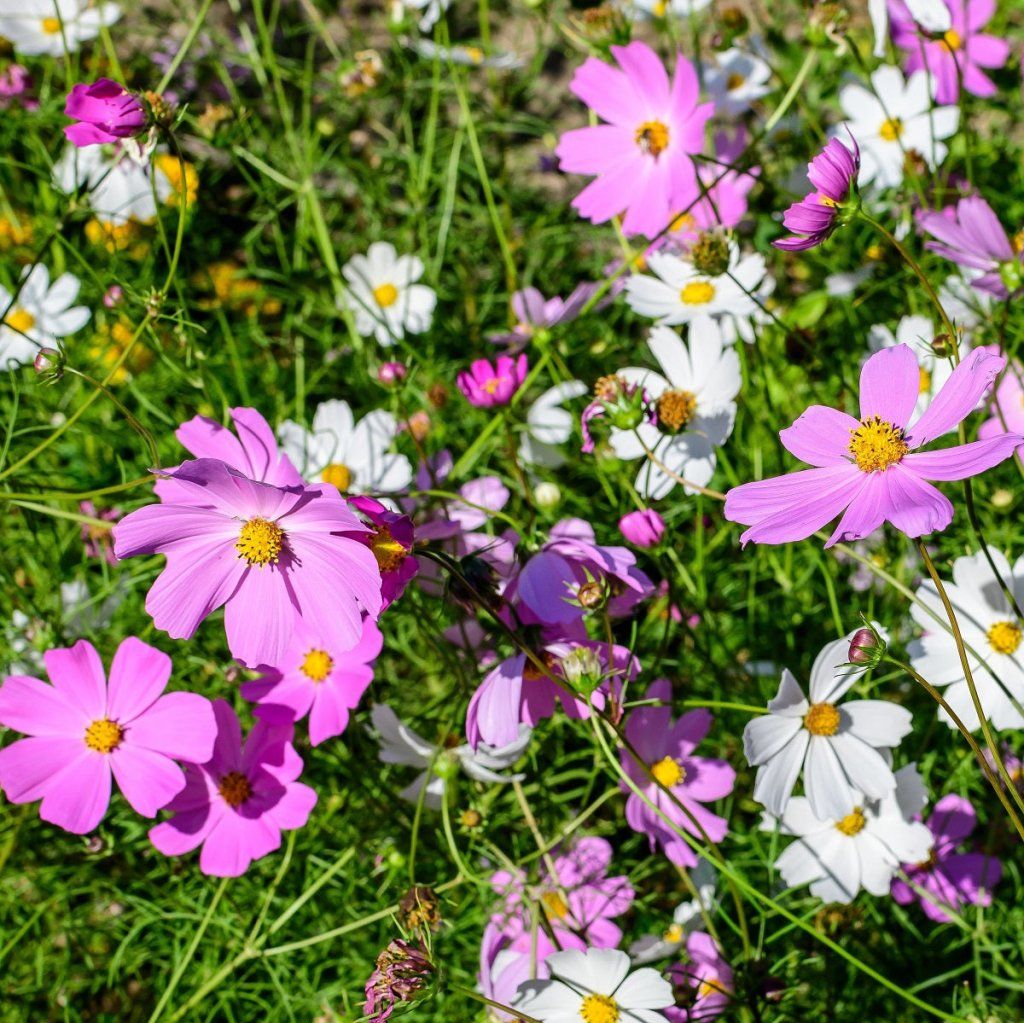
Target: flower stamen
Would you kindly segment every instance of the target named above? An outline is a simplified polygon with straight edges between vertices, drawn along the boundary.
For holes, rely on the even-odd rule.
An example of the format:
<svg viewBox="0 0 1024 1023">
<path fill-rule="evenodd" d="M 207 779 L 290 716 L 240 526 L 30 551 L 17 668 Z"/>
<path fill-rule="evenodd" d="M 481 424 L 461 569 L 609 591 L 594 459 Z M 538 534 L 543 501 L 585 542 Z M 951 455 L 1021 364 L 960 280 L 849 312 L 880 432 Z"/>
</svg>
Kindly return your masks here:
<svg viewBox="0 0 1024 1023">
<path fill-rule="evenodd" d="M 251 565 L 263 566 L 278 561 L 284 538 L 284 532 L 279 526 L 265 519 L 257 517 L 246 522 L 242 527 L 238 540 L 235 545 L 239 555 Z"/>
<path fill-rule="evenodd" d="M 1022 642 L 1022 629 L 1014 622 L 1005 620 L 994 623 L 987 631 L 986 637 L 990 646 L 995 652 L 1005 655 L 1010 655 L 1016 652 Z"/>
<path fill-rule="evenodd" d="M 833 736 L 838 732 L 840 723 L 840 714 L 835 705 L 827 702 L 812 704 L 806 713 L 803 720 L 804 727 L 813 735 L 822 736 Z"/>
<path fill-rule="evenodd" d="M 836 829 L 848 837 L 852 837 L 859 833 L 866 826 L 866 818 L 862 809 L 858 807 L 835 824 Z"/>
<path fill-rule="evenodd" d="M 335 663 L 327 651 L 320 649 L 311 649 L 306 655 L 300 667 L 301 672 L 312 681 L 318 683 L 324 681 L 333 669 Z"/>
<path fill-rule="evenodd" d="M 676 760 L 667 756 L 661 760 L 651 765 L 650 770 L 652 777 L 660 784 L 666 788 L 672 788 L 685 780 L 686 774 L 685 768 Z"/>
<path fill-rule="evenodd" d="M 648 121 L 640 125 L 635 134 L 635 142 L 643 153 L 656 157 L 667 148 L 669 141 L 669 131 L 666 125 L 658 121 Z"/>
<path fill-rule="evenodd" d="M 886 469 L 902 460 L 909 450 L 909 446 L 905 439 L 904 430 L 876 416 L 861 421 L 860 428 L 851 431 L 851 438 L 848 449 L 859 469 L 864 472 L 871 472 Z"/>
<path fill-rule="evenodd" d="M 116 722 L 108 718 L 96 719 L 86 728 L 84 740 L 88 748 L 100 753 L 107 754 L 116 750 L 121 743 L 123 736 L 123 728 Z"/>
</svg>

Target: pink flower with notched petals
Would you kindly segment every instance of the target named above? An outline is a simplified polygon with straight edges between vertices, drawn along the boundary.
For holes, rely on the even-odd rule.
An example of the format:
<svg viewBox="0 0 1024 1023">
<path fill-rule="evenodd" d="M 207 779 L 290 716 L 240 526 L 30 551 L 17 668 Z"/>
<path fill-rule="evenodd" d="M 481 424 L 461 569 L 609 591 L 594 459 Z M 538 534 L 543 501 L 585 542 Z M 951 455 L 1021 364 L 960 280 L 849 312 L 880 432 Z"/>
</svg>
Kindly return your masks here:
<svg viewBox="0 0 1024 1023">
<path fill-rule="evenodd" d="M 675 988 L 688 989 L 692 992 L 682 1005 L 665 1009 L 665 1015 L 670 1023 L 697 1023 L 717 1018 L 727 1009 L 733 997 L 734 977 L 733 970 L 725 960 L 713 938 L 702 931 L 695 931 L 688 936 L 686 944 L 688 961 L 671 966 L 667 975 Z"/>
<path fill-rule="evenodd" d="M 486 408 L 508 404 L 522 385 L 528 370 L 528 362 L 525 353 L 515 358 L 507 355 L 500 355 L 493 364 L 487 359 L 475 360 L 468 371 L 461 371 L 457 376 L 457 383 L 464 396 L 473 406 Z"/>
<path fill-rule="evenodd" d="M 693 155 L 702 152 L 706 123 L 714 110 L 711 103 L 699 104 L 699 87 L 694 65 L 678 52 L 675 73 L 671 81 L 659 56 L 643 42 L 635 41 L 626 46 L 611 46 L 611 53 L 619 65 L 619 70 L 596 58 L 589 58 L 576 72 L 569 89 L 607 123 L 569 131 L 562 136 L 556 151 L 562 172 L 597 176 L 572 203 L 582 217 L 599 224 L 623 213 L 622 229 L 626 235 L 640 234 L 652 239 L 667 228 L 675 216 L 699 196 Z"/>
<path fill-rule="evenodd" d="M 908 74 L 926 67 L 935 80 L 935 99 L 938 104 L 955 104 L 959 97 L 961 80 L 966 91 L 978 96 L 987 97 L 995 94 L 996 86 L 982 69 L 994 69 L 1004 66 L 1011 48 L 1006 40 L 981 32 L 995 13 L 996 0 L 945 0 L 951 19 L 951 28 L 936 39 L 919 31 L 912 17 L 899 0 L 890 0 L 891 26 L 894 43 L 906 51 L 904 66 Z"/>
<path fill-rule="evenodd" d="M 96 828 L 109 806 L 112 776 L 129 804 L 140 814 L 151 818 L 185 787 L 186 778 L 175 760 L 207 760 L 212 753 L 216 729 L 211 702 L 196 694 L 183 692 L 163 694 L 171 673 L 171 658 L 132 636 L 118 646 L 107 677 L 96 649 L 84 639 L 68 649 L 51 649 L 43 655 L 51 686 L 33 677 L 11 675 L 0 688 L 0 725 L 30 736 L 0 750 L 0 786 L 13 804 L 41 800 L 40 818 L 78 835 Z"/>
<path fill-rule="evenodd" d="M 293 830 L 304 826 L 317 800 L 316 791 L 297 781 L 304 764 L 291 744 L 292 726 L 273 726 L 258 721 L 243 745 L 239 718 L 226 702 L 220 699 L 213 704 L 217 730 L 213 753 L 204 763 L 186 765 L 186 786 L 166 808 L 176 816 L 151 828 L 148 838 L 159 851 L 168 856 L 184 855 L 202 845 L 200 868 L 204 874 L 221 877 L 241 876 L 252 862 L 279 848 L 282 830 Z"/>
<path fill-rule="evenodd" d="M 632 712 L 626 723 L 626 737 L 651 774 L 672 793 L 672 798 L 649 777 L 648 773 L 625 748 L 620 754 L 624 770 L 648 800 L 662 812 L 657 813 L 623 782 L 621 787 L 629 794 L 626 806 L 626 821 L 634 831 L 648 836 L 652 850 L 659 843 L 669 860 L 680 866 L 691 867 L 697 864 L 696 852 L 663 819 L 662 814 L 701 843 L 720 843 L 727 833 L 727 821 L 706 808 L 704 804 L 724 798 L 733 790 L 736 771 L 724 760 L 695 757 L 693 752 L 707 734 L 713 719 L 706 709 L 692 710 L 673 721 L 670 705 L 671 687 L 667 680 L 657 680 L 648 689 L 645 699 L 660 701 L 660 706 L 642 706 Z"/>
<path fill-rule="evenodd" d="M 906 344 L 880 350 L 865 362 L 860 377 L 860 420 L 830 407 L 812 406 L 779 435 L 786 449 L 815 468 L 735 487 L 726 494 L 725 518 L 750 526 L 741 536 L 741 542 L 778 544 L 805 539 L 842 513 L 842 517 L 825 546 L 867 537 L 887 521 L 903 534 L 914 538 L 947 528 L 953 516 L 953 504 L 928 481 L 954 481 L 977 475 L 1006 459 L 1024 438 L 1013 433 L 930 452 L 915 450 L 951 431 L 972 411 L 1005 364 L 1005 359 L 979 348 L 962 360 L 920 416 L 911 424 L 920 391 L 920 369 L 914 351 Z"/>
<path fill-rule="evenodd" d="M 186 462 L 168 474 L 175 487 L 174 501 L 146 506 L 126 516 L 114 527 L 114 550 L 118 558 L 155 553 L 165 554 L 168 563 L 147 594 L 146 607 L 157 627 L 177 639 L 191 639 L 203 618 L 225 605 L 225 627 L 231 654 L 248 667 L 279 663 L 288 649 L 298 617 L 339 650 L 351 649 L 362 637 L 364 612 L 376 619 L 381 607 L 381 574 L 372 552 L 355 535 L 368 532 L 334 486 L 278 487 L 254 481 L 220 461 L 201 459 Z"/>
<path fill-rule="evenodd" d="M 512 331 L 488 334 L 488 339 L 491 343 L 504 346 L 511 352 L 520 351 L 537 332 L 575 319 L 602 286 L 598 283 L 582 282 L 564 299 L 558 296 L 546 300 L 538 288 L 528 287 L 514 293 L 510 303 L 517 322 Z M 607 304 L 607 300 L 595 304 L 595 311 Z"/>
</svg>

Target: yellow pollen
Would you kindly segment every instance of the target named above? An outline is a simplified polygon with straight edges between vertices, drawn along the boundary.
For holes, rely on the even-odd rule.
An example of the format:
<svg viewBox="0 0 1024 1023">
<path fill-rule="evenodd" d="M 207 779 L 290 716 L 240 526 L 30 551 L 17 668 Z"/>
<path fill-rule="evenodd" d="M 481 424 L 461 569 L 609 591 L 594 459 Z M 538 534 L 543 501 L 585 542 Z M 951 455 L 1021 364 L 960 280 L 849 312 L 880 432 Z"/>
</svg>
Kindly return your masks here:
<svg viewBox="0 0 1024 1023">
<path fill-rule="evenodd" d="M 278 525 L 261 518 L 255 518 L 246 522 L 242 527 L 238 540 L 235 545 L 239 555 L 253 565 L 263 566 L 269 563 L 278 561 L 285 533 Z"/>
<path fill-rule="evenodd" d="M 466 46 L 463 51 L 466 57 L 474 64 L 480 64 L 484 61 L 485 54 L 480 48 L 471 46 Z"/>
<path fill-rule="evenodd" d="M 97 752 L 107 754 L 117 749 L 121 742 L 123 735 L 123 729 L 119 724 L 107 718 L 101 718 L 93 721 L 86 729 L 84 739 L 85 743 L 88 748 Z"/>
<path fill-rule="evenodd" d="M 540 896 L 540 900 L 548 916 L 561 920 L 566 918 L 569 912 L 569 907 L 565 900 L 556 892 L 547 891 Z"/>
<path fill-rule="evenodd" d="M 666 125 L 658 121 L 648 121 L 640 125 L 635 134 L 635 142 L 643 153 L 656 157 L 667 148 L 669 141 L 669 132 Z"/>
<path fill-rule="evenodd" d="M 687 305 L 705 305 L 712 301 L 716 293 L 715 286 L 707 281 L 691 281 L 684 286 L 680 293 L 680 300 Z"/>
<path fill-rule="evenodd" d="M 697 407 L 697 400 L 695 395 L 688 391 L 678 390 L 670 390 L 663 393 L 656 402 L 656 406 L 659 423 L 671 430 L 677 432 L 685 426 L 693 416 Z"/>
<path fill-rule="evenodd" d="M 728 76 L 726 86 L 728 91 L 732 91 L 741 87 L 745 83 L 745 79 L 743 75 L 734 72 Z"/>
<path fill-rule="evenodd" d="M 836 707 L 830 703 L 824 702 L 811 705 L 804 717 L 804 726 L 812 735 L 827 736 L 833 736 L 838 732 L 840 721 L 840 714 Z"/>
<path fill-rule="evenodd" d="M 958 32 L 951 28 L 945 32 L 942 38 L 944 43 L 948 46 L 950 50 L 956 50 L 960 48 L 962 44 L 962 39 Z"/>
<path fill-rule="evenodd" d="M 497 377 L 491 377 L 484 384 L 482 389 L 492 396 L 496 393 L 501 382 Z"/>
<path fill-rule="evenodd" d="M 343 463 L 330 463 L 323 470 L 321 474 L 321 478 L 323 482 L 333 485 L 340 491 L 344 493 L 349 489 L 352 481 L 352 474 L 350 469 Z"/>
<path fill-rule="evenodd" d="M 620 1012 L 614 999 L 608 996 L 596 994 L 591 994 L 586 997 L 580 1006 L 579 1015 L 585 1023 L 619 1023 L 620 1018 Z"/>
<path fill-rule="evenodd" d="M 838 208 L 838 202 L 832 198 L 822 193 L 818 193 L 817 197 L 819 204 L 831 208 Z"/>
<path fill-rule="evenodd" d="M 312 649 L 306 655 L 300 667 L 301 672 L 313 682 L 323 682 L 334 668 L 334 661 L 327 652 L 321 649 Z"/>
<path fill-rule="evenodd" d="M 683 939 L 684 935 L 682 926 L 677 923 L 673 923 L 663 932 L 662 939 L 666 943 L 679 944 Z"/>
<path fill-rule="evenodd" d="M 879 130 L 879 134 L 882 139 L 890 142 L 895 141 L 900 138 L 903 132 L 903 124 L 901 120 L 897 118 L 893 118 L 884 120 Z"/>
<path fill-rule="evenodd" d="M 865 258 L 872 261 L 879 261 L 884 258 L 885 252 L 881 245 L 872 243 L 864 251 Z"/>
<path fill-rule="evenodd" d="M 672 758 L 667 756 L 651 766 L 650 771 L 655 780 L 665 787 L 670 788 L 681 783 L 686 777 L 685 768 Z"/>
<path fill-rule="evenodd" d="M 844 817 L 835 825 L 836 829 L 845 835 L 852 837 L 859 833 L 865 827 L 866 821 L 865 816 L 861 808 L 856 808 L 849 814 Z"/>
<path fill-rule="evenodd" d="M 41 20 L 41 28 L 44 33 L 50 35 L 56 35 L 61 33 L 61 22 L 59 18 L 50 16 Z"/>
<path fill-rule="evenodd" d="M 848 448 L 858 467 L 864 472 L 871 472 L 886 469 L 902 460 L 909 450 L 909 446 L 904 438 L 903 430 L 881 419 L 876 415 L 867 420 L 862 420 L 859 428 L 851 431 L 851 438 Z"/>
<path fill-rule="evenodd" d="M 678 232 L 686 230 L 694 230 L 696 226 L 696 219 L 689 213 L 682 213 L 675 218 L 672 222 L 669 229 L 672 232 Z"/>
<path fill-rule="evenodd" d="M 8 314 L 3 322 L 17 332 L 24 334 L 33 328 L 36 322 L 35 317 L 25 309 L 17 307 Z"/>
<path fill-rule="evenodd" d="M 370 546 L 382 573 L 395 571 L 403 561 L 407 554 L 405 547 L 394 538 L 389 528 L 383 525 L 378 527 L 371 541 Z"/>
<path fill-rule="evenodd" d="M 664 17 L 667 11 L 668 3 L 667 5 L 667 0 L 657 0 L 652 10 L 655 16 L 660 17 Z"/>
<path fill-rule="evenodd" d="M 930 392 L 932 384 L 932 376 L 930 371 L 922 366 L 919 371 L 919 394 L 926 394 Z"/>
<path fill-rule="evenodd" d="M 1001 654 L 1010 655 L 1016 652 L 1021 643 L 1022 637 L 1022 630 L 1016 623 L 1008 620 L 995 623 L 988 630 L 986 634 L 989 644 L 994 651 Z"/>
<path fill-rule="evenodd" d="M 698 998 L 707 998 L 713 995 L 728 994 L 730 989 L 723 984 L 721 980 L 717 978 L 710 978 L 702 981 L 698 989 Z"/>
<path fill-rule="evenodd" d="M 392 283 L 385 283 L 373 289 L 373 297 L 380 308 L 387 308 L 393 305 L 398 299 L 398 290 Z"/>
<path fill-rule="evenodd" d="M 218 790 L 221 796 L 230 807 L 236 809 L 249 799 L 252 794 L 252 787 L 247 777 L 242 773 L 233 771 L 222 777 L 218 785 Z"/>
</svg>

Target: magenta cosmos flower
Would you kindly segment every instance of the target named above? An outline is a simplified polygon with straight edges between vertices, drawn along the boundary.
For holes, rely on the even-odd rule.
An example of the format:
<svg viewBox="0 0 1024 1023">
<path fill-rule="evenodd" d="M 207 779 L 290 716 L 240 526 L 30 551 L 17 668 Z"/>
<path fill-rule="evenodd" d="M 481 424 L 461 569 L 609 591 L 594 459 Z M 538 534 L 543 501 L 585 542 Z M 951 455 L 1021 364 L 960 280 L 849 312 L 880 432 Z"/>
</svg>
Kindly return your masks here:
<svg viewBox="0 0 1024 1023">
<path fill-rule="evenodd" d="M 687 939 L 686 946 L 688 961 L 674 965 L 667 972 L 673 987 L 683 994 L 677 994 L 677 1007 L 665 1009 L 665 1016 L 672 1023 L 696 1023 L 717 1018 L 729 1007 L 734 986 L 733 970 L 725 960 L 712 937 L 702 931 L 694 931 Z"/>
<path fill-rule="evenodd" d="M 457 384 L 468 401 L 476 407 L 489 407 L 507 405 L 522 385 L 528 371 L 528 362 L 525 353 L 515 358 L 503 354 L 492 363 L 486 359 L 475 360 L 468 371 L 461 371 L 457 376 Z"/>
<path fill-rule="evenodd" d="M 655 509 L 647 508 L 631 512 L 623 516 L 619 521 L 620 531 L 627 542 L 643 548 L 655 547 L 661 540 L 665 532 L 665 523 L 661 515 Z"/>
<path fill-rule="evenodd" d="M 693 835 L 698 843 L 720 843 L 727 833 L 727 821 L 702 805 L 726 797 L 733 789 L 736 771 L 724 760 L 695 757 L 693 752 L 707 734 L 713 720 L 706 708 L 690 711 L 674 721 L 668 704 L 671 699 L 671 684 L 666 680 L 657 680 L 648 689 L 645 699 L 660 701 L 662 706 L 643 706 L 633 711 L 626 724 L 626 737 L 643 762 L 642 767 L 625 748 L 620 755 L 624 770 L 643 794 L 675 825 Z M 621 788 L 629 793 L 625 811 L 627 823 L 636 832 L 647 835 L 652 849 L 659 843 L 671 862 L 684 867 L 696 866 L 697 857 L 690 845 L 671 828 L 661 816 L 623 782 Z M 671 793 L 671 797 L 648 776 L 647 770 Z"/>
<path fill-rule="evenodd" d="M 183 855 L 202 845 L 199 868 L 207 875 L 229 877 L 242 875 L 251 863 L 280 847 L 281 832 L 304 826 L 317 800 L 315 790 L 297 781 L 304 765 L 291 744 L 292 726 L 273 726 L 258 721 L 243 745 L 238 717 L 225 701 L 217 700 L 213 706 L 217 729 L 213 753 L 204 763 L 186 765 L 186 788 L 165 808 L 176 816 L 151 828 L 149 835 L 152 844 L 167 856 Z"/>
<path fill-rule="evenodd" d="M 783 215 L 783 223 L 792 236 L 774 241 L 772 246 L 787 251 L 803 251 L 820 245 L 840 226 L 848 221 L 857 204 L 856 185 L 860 164 L 859 148 L 853 139 L 853 152 L 837 139 L 830 139 L 822 151 L 808 165 L 808 177 L 815 191 L 789 207 Z"/>
<path fill-rule="evenodd" d="M 342 733 L 348 725 L 350 711 L 355 709 L 373 678 L 372 664 L 382 649 L 383 637 L 376 624 L 368 618 L 364 620 L 362 639 L 350 650 L 338 650 L 323 642 L 301 620 L 297 623 L 290 647 L 280 665 L 266 668 L 260 679 L 242 684 L 241 693 L 247 699 L 256 702 L 255 716 L 271 724 L 291 724 L 309 714 L 309 738 L 314 746 Z"/>
<path fill-rule="evenodd" d="M 939 923 L 950 922 L 951 916 L 947 909 L 955 913 L 964 905 L 991 905 L 991 892 L 1002 876 L 1002 866 L 997 858 L 978 853 L 957 853 L 955 849 L 970 836 L 976 825 L 975 811 L 969 801 L 952 793 L 939 800 L 926 824 L 935 839 L 929 859 L 921 863 L 902 865 L 908 881 L 898 878 L 893 880 L 891 892 L 897 903 L 906 905 L 916 900 L 929 918 Z"/>
<path fill-rule="evenodd" d="M 667 228 L 673 219 L 698 197 L 693 155 L 702 152 L 706 124 L 714 109 L 711 103 L 699 104 L 699 86 L 694 66 L 681 54 L 677 54 L 675 74 L 671 80 L 660 58 L 647 44 L 635 41 L 626 46 L 611 46 L 611 53 L 619 65 L 619 70 L 594 57 L 588 59 L 577 71 L 570 85 L 571 91 L 607 123 L 569 131 L 561 137 L 557 150 L 562 172 L 597 176 L 572 203 L 582 217 L 599 224 L 623 213 L 622 229 L 626 235 L 640 234 L 652 239 Z"/>
<path fill-rule="evenodd" d="M 864 539 L 887 521 L 911 538 L 946 529 L 953 517 L 953 504 L 927 481 L 957 481 L 979 474 L 1009 457 L 1022 437 L 1008 434 L 926 453 L 914 450 L 953 430 L 972 411 L 1005 364 L 1005 359 L 978 348 L 962 360 L 918 419 L 910 424 L 919 397 L 921 372 L 914 351 L 904 343 L 875 353 L 864 364 L 860 379 L 860 419 L 826 406 L 810 406 L 780 437 L 787 450 L 815 468 L 735 487 L 726 494 L 725 518 L 749 526 L 740 541 L 775 544 L 805 539 L 843 512 L 826 548 L 840 541 Z"/>
<path fill-rule="evenodd" d="M 414 527 L 410 517 L 393 512 L 380 502 L 370 497 L 358 496 L 347 498 L 349 505 L 358 511 L 371 532 L 357 535 L 356 539 L 366 544 L 374 555 L 381 573 L 382 614 L 403 592 L 408 583 L 417 573 L 420 567 L 418 559 L 410 555 L 414 545 Z"/>
<path fill-rule="evenodd" d="M 91 84 L 76 84 L 67 97 L 65 115 L 79 122 L 65 127 L 64 132 L 69 141 L 78 147 L 114 142 L 139 135 L 147 125 L 147 114 L 139 99 L 122 85 L 109 79 L 103 78 Z"/>
<path fill-rule="evenodd" d="M 959 96 L 961 79 L 966 92 L 987 98 L 996 92 L 996 86 L 982 69 L 999 68 L 1006 63 L 1010 50 L 1009 44 L 1004 40 L 981 31 L 993 16 L 996 6 L 995 0 L 945 0 L 951 19 L 951 28 L 936 39 L 920 32 L 913 19 L 902 3 L 892 3 L 892 33 L 895 44 L 906 51 L 904 65 L 908 74 L 925 67 L 935 79 L 935 96 L 937 104 L 955 104 Z"/>
<path fill-rule="evenodd" d="M 362 637 L 364 611 L 376 620 L 381 606 L 381 577 L 375 556 L 356 536 L 367 531 L 335 488 L 326 484 L 304 487 L 277 487 L 251 480 L 222 462 L 209 458 L 185 462 L 169 474 L 178 493 L 172 502 L 146 506 L 126 516 L 114 528 L 114 552 L 119 558 L 156 553 L 166 554 L 167 564 L 147 594 L 146 607 L 156 626 L 177 639 L 190 639 L 203 619 L 221 606 L 225 606 L 225 627 L 231 654 L 248 667 L 279 663 L 288 651 L 297 617 L 302 619 L 335 649 L 351 649 Z"/>
<path fill-rule="evenodd" d="M 993 438 L 1005 433 L 1024 434 L 1024 368 L 1015 361 L 1009 364 L 999 381 L 991 398 L 989 406 L 992 416 L 979 427 L 979 438 L 983 440 Z M 1024 447 L 1018 447 L 1017 454 L 1024 458 Z M 989 346 L 988 350 L 998 353 L 997 346 Z"/>
<path fill-rule="evenodd" d="M 185 787 L 185 775 L 174 760 L 203 761 L 211 757 L 216 729 L 211 703 L 199 695 L 183 692 L 163 694 L 171 673 L 171 660 L 166 654 L 130 636 L 116 649 L 108 680 L 96 649 L 84 639 L 68 649 L 52 649 L 43 655 L 51 685 L 30 676 L 8 676 L 0 690 L 0 724 L 29 736 L 0 751 L 0 784 L 11 803 L 25 803 L 41 799 L 40 818 L 76 834 L 85 834 L 98 826 L 109 805 L 112 776 L 134 811 L 151 818 Z"/>
</svg>

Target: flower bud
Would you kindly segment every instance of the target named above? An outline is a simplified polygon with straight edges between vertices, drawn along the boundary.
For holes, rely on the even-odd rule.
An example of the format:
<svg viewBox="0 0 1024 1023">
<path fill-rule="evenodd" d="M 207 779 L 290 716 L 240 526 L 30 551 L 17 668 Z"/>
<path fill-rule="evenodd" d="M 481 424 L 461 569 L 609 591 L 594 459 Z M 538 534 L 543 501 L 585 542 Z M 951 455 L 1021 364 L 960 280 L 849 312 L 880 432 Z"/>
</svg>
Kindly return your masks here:
<svg viewBox="0 0 1024 1023">
<path fill-rule="evenodd" d="M 577 690 L 589 692 L 599 683 L 601 675 L 601 663 L 599 657 L 593 649 L 585 646 L 576 646 L 561 659 L 560 666 L 561 672 L 567 682 Z"/>
<path fill-rule="evenodd" d="M 665 532 L 665 523 L 659 513 L 653 509 L 648 508 L 629 513 L 621 518 L 619 522 L 619 528 L 624 538 L 630 543 L 643 548 L 649 548 L 659 544 Z"/>
<path fill-rule="evenodd" d="M 560 489 L 556 483 L 546 481 L 537 484 L 534 490 L 534 498 L 535 502 L 539 508 L 546 510 L 553 508 L 560 503 L 562 496 Z"/>
<path fill-rule="evenodd" d="M 119 83 L 104 78 L 92 83 L 75 85 L 67 97 L 65 115 L 78 122 L 64 128 L 68 140 L 77 147 L 116 142 L 141 135 L 147 125 L 148 117 L 141 100 Z"/>
<path fill-rule="evenodd" d="M 43 347 L 38 352 L 33 363 L 34 369 L 38 375 L 48 380 L 57 381 L 63 376 L 65 360 L 61 352 L 51 347 Z"/>
<path fill-rule="evenodd" d="M 581 607 L 587 610 L 595 610 L 600 608 L 605 602 L 607 595 L 605 587 L 600 580 L 592 579 L 580 586 L 576 596 Z"/>
<path fill-rule="evenodd" d="M 124 295 L 123 288 L 118 285 L 112 285 L 104 294 L 102 300 L 105 307 L 109 309 L 115 308 L 123 299 Z"/>
<path fill-rule="evenodd" d="M 378 369 L 377 374 L 377 378 L 380 383 L 390 386 L 395 384 L 406 378 L 407 372 L 407 368 L 403 363 L 395 361 L 390 361 L 382 364 Z"/>
<path fill-rule="evenodd" d="M 848 655 L 849 663 L 860 666 L 872 667 L 878 664 L 885 653 L 886 647 L 880 636 L 873 629 L 866 627 L 857 631 L 851 639 Z"/>
</svg>

